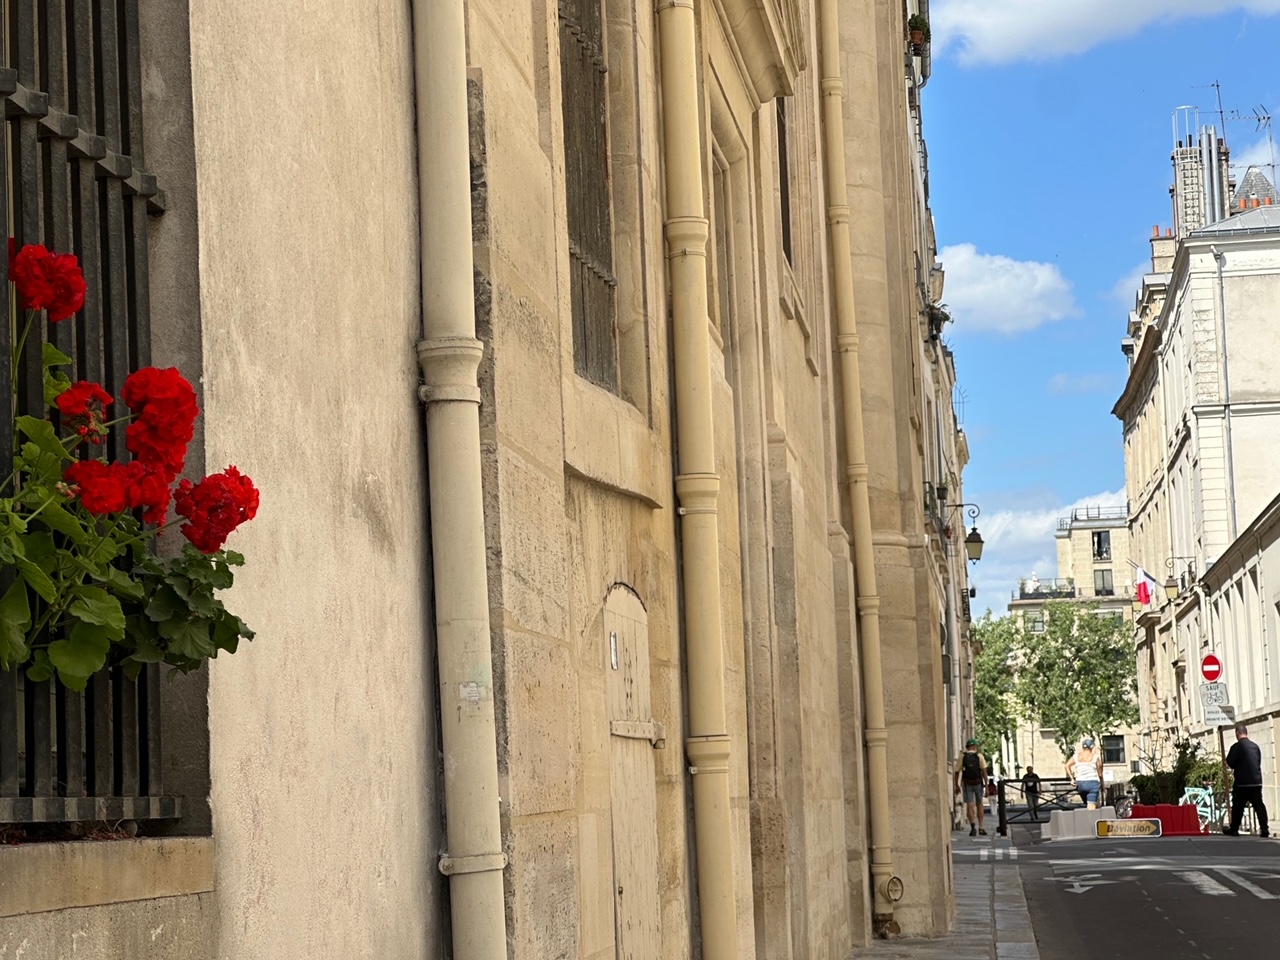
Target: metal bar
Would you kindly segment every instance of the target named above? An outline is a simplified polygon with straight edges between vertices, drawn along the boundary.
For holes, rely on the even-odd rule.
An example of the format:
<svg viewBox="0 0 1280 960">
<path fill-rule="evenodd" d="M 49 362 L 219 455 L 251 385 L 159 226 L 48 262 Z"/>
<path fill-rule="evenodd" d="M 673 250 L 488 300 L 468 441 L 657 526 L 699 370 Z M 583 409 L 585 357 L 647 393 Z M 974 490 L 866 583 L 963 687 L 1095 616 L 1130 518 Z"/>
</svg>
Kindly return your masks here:
<svg viewBox="0 0 1280 960">
<path fill-rule="evenodd" d="M 56 714 L 57 726 L 56 735 L 58 794 L 70 798 L 79 798 L 85 794 L 84 735 L 84 695 L 67 689 L 59 683 L 56 688 L 57 707 Z"/>
<path fill-rule="evenodd" d="M 143 751 L 143 780 L 141 791 L 145 796 L 158 797 L 163 793 L 161 707 L 161 673 L 159 664 L 149 664 L 144 669 L 140 683 L 142 698 L 141 714 L 143 718 L 144 732 L 142 743 Z"/>
<path fill-rule="evenodd" d="M 52 694 L 51 681 L 33 682 L 24 678 L 20 681 L 24 684 L 26 794 L 33 797 L 47 797 L 54 794 L 53 760 Z"/>
<path fill-rule="evenodd" d="M 122 20 L 121 28 L 125 71 L 124 84 L 126 105 L 123 143 L 133 170 L 131 199 L 127 202 L 126 211 L 130 241 L 128 265 L 128 285 L 132 319 L 131 342 L 131 361 L 134 369 L 150 364 L 150 314 L 148 272 L 148 190 L 153 196 L 154 188 L 151 178 L 142 172 L 145 168 L 142 104 L 142 72 L 140 60 L 140 26 L 137 0 L 119 0 Z"/>
<path fill-rule="evenodd" d="M 72 252 L 72 216 L 68 159 L 68 141 L 78 134 L 78 123 L 70 111 L 70 91 L 66 50 L 67 18 L 66 0 L 40 0 L 40 70 L 42 86 L 49 96 L 50 114 L 45 122 L 42 177 L 44 196 L 44 235 L 47 243 L 59 253 Z M 51 326 L 49 334 L 52 343 L 69 356 L 75 353 L 75 322 L 62 322 Z"/>
<path fill-rule="evenodd" d="M 87 754 L 91 759 L 88 769 L 89 776 L 88 795 L 92 797 L 109 797 L 115 793 L 114 774 L 115 770 L 112 729 L 113 714 L 111 678 L 101 672 L 91 679 L 88 689 L 87 705 L 90 720 L 86 731 L 86 744 Z"/>
<path fill-rule="evenodd" d="M 10 797 L 17 796 L 19 792 L 19 752 L 17 670 L 0 671 L 0 797 Z"/>
<path fill-rule="evenodd" d="M 116 781 L 119 796 L 134 797 L 139 794 L 140 779 L 139 718 L 139 694 L 137 681 L 129 680 L 119 669 L 113 669 L 112 676 L 115 712 L 114 719 L 114 734 L 116 758 Z"/>
</svg>

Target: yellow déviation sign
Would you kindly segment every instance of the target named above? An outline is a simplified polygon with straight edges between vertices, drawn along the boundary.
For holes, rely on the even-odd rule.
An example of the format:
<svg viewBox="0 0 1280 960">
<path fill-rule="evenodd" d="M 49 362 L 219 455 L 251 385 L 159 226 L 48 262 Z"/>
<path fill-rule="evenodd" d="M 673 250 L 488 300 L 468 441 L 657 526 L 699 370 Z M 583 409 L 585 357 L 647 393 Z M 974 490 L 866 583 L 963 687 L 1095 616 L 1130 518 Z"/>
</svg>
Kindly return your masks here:
<svg viewBox="0 0 1280 960">
<path fill-rule="evenodd" d="M 1097 838 L 1116 837 L 1158 837 L 1162 835 L 1161 822 L 1157 819 L 1132 819 L 1128 820 L 1099 820 L 1096 824 L 1096 834 Z"/>
</svg>

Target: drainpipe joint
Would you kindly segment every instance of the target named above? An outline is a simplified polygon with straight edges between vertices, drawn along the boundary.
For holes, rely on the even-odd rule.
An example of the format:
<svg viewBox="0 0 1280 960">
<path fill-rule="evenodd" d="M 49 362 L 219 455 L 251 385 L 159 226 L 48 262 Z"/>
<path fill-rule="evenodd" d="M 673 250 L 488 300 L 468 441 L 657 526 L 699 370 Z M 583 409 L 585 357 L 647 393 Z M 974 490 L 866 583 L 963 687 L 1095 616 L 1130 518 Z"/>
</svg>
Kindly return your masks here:
<svg viewBox="0 0 1280 960">
<path fill-rule="evenodd" d="M 484 348 L 480 340 L 470 337 L 447 336 L 421 340 L 417 345 L 417 353 L 424 380 L 418 391 L 419 399 L 427 404 L 446 401 L 480 403 L 481 397 L 477 382 L 477 375 Z"/>
</svg>

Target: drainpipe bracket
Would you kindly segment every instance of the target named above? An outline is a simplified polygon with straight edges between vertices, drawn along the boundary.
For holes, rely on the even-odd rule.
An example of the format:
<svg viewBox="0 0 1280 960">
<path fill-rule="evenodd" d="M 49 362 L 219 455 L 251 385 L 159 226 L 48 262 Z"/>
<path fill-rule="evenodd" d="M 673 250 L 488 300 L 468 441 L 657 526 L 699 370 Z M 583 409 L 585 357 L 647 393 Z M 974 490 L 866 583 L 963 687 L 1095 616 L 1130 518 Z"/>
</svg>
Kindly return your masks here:
<svg viewBox="0 0 1280 960">
<path fill-rule="evenodd" d="M 727 734 L 699 737 L 691 737 L 686 740 L 686 753 L 690 762 L 689 771 L 692 775 L 709 774 L 728 774 L 731 740 Z"/>
<path fill-rule="evenodd" d="M 442 856 L 439 861 L 439 870 L 442 875 L 449 876 L 487 872 L 500 872 L 508 865 L 508 856 L 504 853 L 497 853 L 455 858 L 447 856 Z"/>
</svg>

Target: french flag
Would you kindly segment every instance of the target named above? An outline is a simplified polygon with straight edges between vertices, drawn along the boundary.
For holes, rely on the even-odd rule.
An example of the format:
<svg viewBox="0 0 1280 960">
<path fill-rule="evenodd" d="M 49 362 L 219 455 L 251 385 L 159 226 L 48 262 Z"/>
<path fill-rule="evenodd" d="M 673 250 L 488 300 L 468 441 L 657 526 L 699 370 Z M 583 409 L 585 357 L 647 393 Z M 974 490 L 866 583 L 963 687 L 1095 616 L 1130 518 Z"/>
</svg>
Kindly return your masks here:
<svg viewBox="0 0 1280 960">
<path fill-rule="evenodd" d="M 1145 606 L 1149 606 L 1153 603 L 1154 592 L 1158 585 L 1157 581 L 1142 568 L 1138 567 L 1136 571 L 1137 578 L 1136 583 L 1136 598 Z"/>
</svg>

